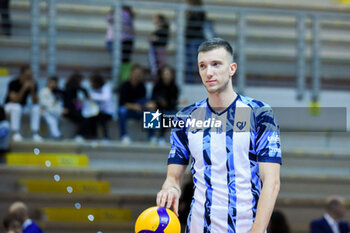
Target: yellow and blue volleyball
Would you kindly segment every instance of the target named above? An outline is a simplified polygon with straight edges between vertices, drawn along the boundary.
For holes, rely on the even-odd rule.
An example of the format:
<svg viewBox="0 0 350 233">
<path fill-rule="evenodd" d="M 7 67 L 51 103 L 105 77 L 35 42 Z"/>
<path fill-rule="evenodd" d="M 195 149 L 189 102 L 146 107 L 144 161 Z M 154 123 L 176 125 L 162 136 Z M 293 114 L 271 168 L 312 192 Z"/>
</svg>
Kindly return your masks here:
<svg viewBox="0 0 350 233">
<path fill-rule="evenodd" d="M 168 209 L 162 207 L 158 207 L 154 206 L 156 207 L 151 207 L 142 212 L 136 221 L 135 226 L 135 233 L 180 233 L 181 229 L 180 223 L 175 213 Z"/>
</svg>

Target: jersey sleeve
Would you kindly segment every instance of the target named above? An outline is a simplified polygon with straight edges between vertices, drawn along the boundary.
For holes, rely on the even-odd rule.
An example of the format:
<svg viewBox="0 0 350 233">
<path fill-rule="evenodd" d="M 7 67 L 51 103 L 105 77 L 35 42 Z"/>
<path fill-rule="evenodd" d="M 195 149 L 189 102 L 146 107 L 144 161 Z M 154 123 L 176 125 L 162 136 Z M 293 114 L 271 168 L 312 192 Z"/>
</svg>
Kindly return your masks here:
<svg viewBox="0 0 350 233">
<path fill-rule="evenodd" d="M 188 138 L 186 132 L 186 128 L 177 126 L 172 128 L 170 137 L 171 149 L 168 158 L 168 164 L 175 164 L 188 165 L 190 157 L 190 153 L 188 145 Z M 172 121 L 176 122 L 184 120 L 184 119 L 177 117 L 175 117 Z"/>
<path fill-rule="evenodd" d="M 276 119 L 275 115 L 273 112 L 272 108 L 268 106 L 269 107 L 263 107 L 258 109 L 256 115 L 256 138 L 255 147 L 257 158 L 259 162 L 269 162 L 278 163 L 282 164 L 282 157 L 281 152 L 280 137 L 279 126 Z"/>
</svg>

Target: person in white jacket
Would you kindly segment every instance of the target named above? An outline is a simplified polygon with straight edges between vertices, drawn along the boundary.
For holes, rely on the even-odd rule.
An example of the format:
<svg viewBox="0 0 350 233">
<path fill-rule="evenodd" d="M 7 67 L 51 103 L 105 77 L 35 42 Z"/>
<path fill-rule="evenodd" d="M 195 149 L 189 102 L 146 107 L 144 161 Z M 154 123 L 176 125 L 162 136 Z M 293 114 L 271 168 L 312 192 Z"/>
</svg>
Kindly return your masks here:
<svg viewBox="0 0 350 233">
<path fill-rule="evenodd" d="M 59 119 L 62 113 L 63 109 L 61 99 L 63 92 L 58 89 L 58 78 L 54 76 L 49 78 L 47 82 L 47 86 L 40 91 L 39 95 L 39 99 L 42 110 L 42 114 L 45 120 L 48 125 L 51 137 L 55 139 L 61 138 L 61 133 L 59 127 Z"/>
<path fill-rule="evenodd" d="M 94 138 L 97 138 L 97 134 L 98 126 L 102 126 L 103 136 L 104 140 L 109 140 L 110 136 L 108 130 L 108 124 L 112 117 L 114 113 L 114 108 L 112 90 L 111 86 L 107 81 L 106 83 L 104 79 L 99 73 L 93 73 L 90 78 L 91 88 L 90 93 L 90 99 L 98 104 L 99 112 L 97 116 L 90 118 L 90 121 L 92 130 L 91 130 Z"/>
</svg>

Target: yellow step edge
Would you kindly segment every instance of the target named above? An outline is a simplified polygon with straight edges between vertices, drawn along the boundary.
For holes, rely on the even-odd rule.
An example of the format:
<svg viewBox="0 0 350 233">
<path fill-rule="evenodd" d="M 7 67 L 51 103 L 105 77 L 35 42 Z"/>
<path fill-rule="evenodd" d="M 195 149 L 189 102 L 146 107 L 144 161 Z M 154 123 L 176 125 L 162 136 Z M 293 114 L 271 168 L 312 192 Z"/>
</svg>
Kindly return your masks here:
<svg viewBox="0 0 350 233">
<path fill-rule="evenodd" d="M 0 76 L 8 76 L 9 74 L 9 73 L 8 69 L 0 67 Z"/>
<path fill-rule="evenodd" d="M 20 156 L 18 155 L 23 156 L 53 156 L 51 155 L 60 156 L 86 156 L 86 154 L 70 153 L 43 153 L 41 152 L 37 155 L 31 152 L 32 153 L 24 152 L 9 152 L 7 153 L 6 154 L 6 155 L 11 156 Z"/>
<path fill-rule="evenodd" d="M 90 222 L 113 221 L 132 221 L 132 212 L 130 209 L 114 208 L 83 208 L 79 209 L 73 208 L 44 208 L 40 210 L 44 213 L 44 214 L 48 221 L 55 221 L 78 222 Z"/>
<path fill-rule="evenodd" d="M 35 179 L 37 180 L 29 179 L 23 179 L 18 181 L 19 185 L 24 186 L 25 191 L 33 193 L 63 193 L 80 194 L 84 193 L 99 194 L 106 194 L 110 193 L 110 186 L 109 182 L 105 181 L 83 180 L 69 180 L 55 181 L 54 179 L 50 180 L 45 180 Z"/>
<path fill-rule="evenodd" d="M 56 167 L 66 166 L 79 167 L 87 167 L 89 163 L 89 158 L 85 155 L 53 154 L 52 155 L 46 154 L 41 155 L 25 154 L 6 154 L 6 164 L 14 166 L 33 166 Z"/>
</svg>

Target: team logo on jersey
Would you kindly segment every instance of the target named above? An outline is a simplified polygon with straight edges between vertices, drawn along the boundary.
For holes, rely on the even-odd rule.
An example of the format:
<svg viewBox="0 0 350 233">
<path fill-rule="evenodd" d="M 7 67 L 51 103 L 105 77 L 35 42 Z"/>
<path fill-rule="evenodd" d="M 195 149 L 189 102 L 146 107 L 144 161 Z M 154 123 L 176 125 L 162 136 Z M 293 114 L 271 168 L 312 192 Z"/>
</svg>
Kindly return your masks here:
<svg viewBox="0 0 350 233">
<path fill-rule="evenodd" d="M 243 130 L 246 125 L 246 121 L 242 122 L 244 121 L 238 121 L 236 124 L 236 125 L 239 130 Z"/>
<path fill-rule="evenodd" d="M 160 117 L 162 113 L 158 112 L 160 111 L 158 110 L 155 112 L 149 112 L 145 111 L 143 115 L 143 127 L 146 129 L 156 129 L 161 127 L 161 122 Z"/>
</svg>

